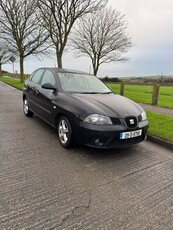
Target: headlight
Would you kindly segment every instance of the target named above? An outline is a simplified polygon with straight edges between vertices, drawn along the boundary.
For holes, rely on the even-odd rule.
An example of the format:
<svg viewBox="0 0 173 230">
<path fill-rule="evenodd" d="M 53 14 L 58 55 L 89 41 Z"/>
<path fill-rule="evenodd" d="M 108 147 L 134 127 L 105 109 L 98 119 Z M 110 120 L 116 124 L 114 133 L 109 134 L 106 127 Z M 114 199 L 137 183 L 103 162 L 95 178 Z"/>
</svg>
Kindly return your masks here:
<svg viewBox="0 0 173 230">
<path fill-rule="evenodd" d="M 141 114 L 142 120 L 143 121 L 147 120 L 147 116 L 145 111 L 144 110 Z"/>
<path fill-rule="evenodd" d="M 93 115 L 90 115 L 84 119 L 84 122 L 91 123 L 91 124 L 104 125 L 111 125 L 112 123 L 111 119 L 109 117 L 101 115 L 95 114 L 91 114 Z"/>
</svg>

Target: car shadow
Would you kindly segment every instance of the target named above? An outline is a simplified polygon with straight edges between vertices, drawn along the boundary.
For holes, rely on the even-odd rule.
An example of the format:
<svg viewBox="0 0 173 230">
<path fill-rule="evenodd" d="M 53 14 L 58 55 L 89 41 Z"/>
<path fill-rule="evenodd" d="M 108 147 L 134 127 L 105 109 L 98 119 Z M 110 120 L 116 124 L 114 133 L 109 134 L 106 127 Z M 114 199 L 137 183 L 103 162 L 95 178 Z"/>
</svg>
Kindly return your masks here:
<svg viewBox="0 0 173 230">
<path fill-rule="evenodd" d="M 94 148 L 82 145 L 78 145 L 78 146 L 73 147 L 73 151 L 77 152 L 81 152 L 82 155 L 84 153 L 88 155 L 88 157 L 89 157 L 97 159 L 104 159 L 121 157 L 122 158 L 127 158 L 128 155 L 134 155 L 136 151 L 136 148 L 133 146 L 126 147 L 120 148 L 106 149 L 102 149 Z"/>
</svg>

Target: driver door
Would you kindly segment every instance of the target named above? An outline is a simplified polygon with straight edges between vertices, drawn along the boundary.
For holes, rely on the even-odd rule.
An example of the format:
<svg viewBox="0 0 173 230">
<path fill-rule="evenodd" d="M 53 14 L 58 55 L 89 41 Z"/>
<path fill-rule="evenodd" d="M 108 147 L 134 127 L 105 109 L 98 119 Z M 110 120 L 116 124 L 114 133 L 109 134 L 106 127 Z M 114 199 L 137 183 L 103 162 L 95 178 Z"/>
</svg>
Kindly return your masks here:
<svg viewBox="0 0 173 230">
<path fill-rule="evenodd" d="M 52 101 L 55 100 L 57 93 L 58 92 L 48 89 L 46 89 L 42 88 L 42 85 L 48 83 L 56 87 L 56 83 L 54 74 L 51 70 L 47 69 L 44 73 L 42 77 L 41 84 L 41 88 L 40 86 L 38 97 L 40 108 L 40 113 L 39 115 L 45 120 L 50 123 L 52 123 L 52 114 L 54 110 L 54 105 Z"/>
</svg>

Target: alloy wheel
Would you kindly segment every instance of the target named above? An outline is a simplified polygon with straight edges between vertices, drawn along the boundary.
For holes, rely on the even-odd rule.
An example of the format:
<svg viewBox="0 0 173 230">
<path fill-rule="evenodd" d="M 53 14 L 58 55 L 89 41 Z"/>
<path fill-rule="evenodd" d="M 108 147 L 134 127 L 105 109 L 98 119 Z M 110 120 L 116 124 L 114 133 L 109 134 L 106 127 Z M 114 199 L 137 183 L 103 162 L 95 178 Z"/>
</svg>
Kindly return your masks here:
<svg viewBox="0 0 173 230">
<path fill-rule="evenodd" d="M 60 142 L 62 142 L 62 144 L 66 144 L 69 138 L 69 131 L 67 122 L 65 120 L 61 120 L 59 124 L 59 134 Z"/>
<path fill-rule="evenodd" d="M 28 100 L 26 99 L 24 99 L 23 109 L 25 114 L 27 115 L 29 111 L 28 102 Z"/>
</svg>

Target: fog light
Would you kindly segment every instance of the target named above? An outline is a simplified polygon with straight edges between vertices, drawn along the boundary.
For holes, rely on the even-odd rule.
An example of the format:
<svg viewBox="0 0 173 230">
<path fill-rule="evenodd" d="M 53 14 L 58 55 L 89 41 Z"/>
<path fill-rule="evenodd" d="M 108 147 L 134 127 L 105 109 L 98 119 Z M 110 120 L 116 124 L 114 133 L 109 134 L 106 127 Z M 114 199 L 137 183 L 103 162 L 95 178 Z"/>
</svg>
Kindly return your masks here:
<svg viewBox="0 0 173 230">
<path fill-rule="evenodd" d="M 94 139 L 96 140 L 94 141 L 97 146 L 100 147 L 104 145 L 104 142 L 101 140 L 97 138 L 98 139 Z"/>
</svg>

